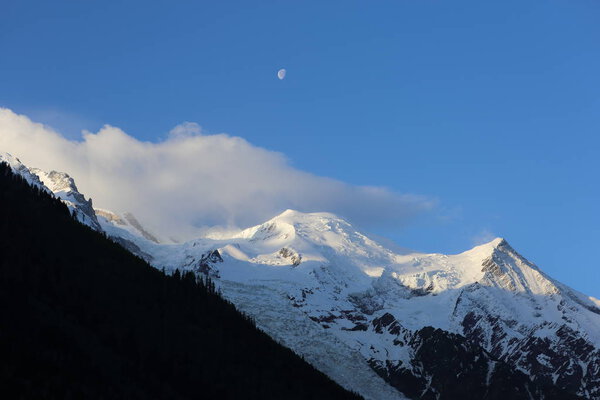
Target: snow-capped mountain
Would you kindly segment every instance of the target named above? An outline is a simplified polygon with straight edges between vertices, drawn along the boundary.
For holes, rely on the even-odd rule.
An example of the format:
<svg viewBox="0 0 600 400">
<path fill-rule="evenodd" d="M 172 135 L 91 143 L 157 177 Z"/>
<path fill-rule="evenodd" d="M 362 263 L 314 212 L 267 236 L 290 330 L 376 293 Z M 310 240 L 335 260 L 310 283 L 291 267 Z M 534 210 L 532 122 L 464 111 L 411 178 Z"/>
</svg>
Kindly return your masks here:
<svg viewBox="0 0 600 400">
<path fill-rule="evenodd" d="M 397 393 L 381 390 L 391 386 L 413 397 L 444 398 L 442 376 L 434 373 L 440 354 L 426 364 L 422 344 L 431 341 L 461 342 L 465 373 L 471 363 L 473 382 L 482 381 L 481 393 L 506 380 L 506 365 L 530 377 L 541 386 L 555 385 L 588 398 L 600 398 L 600 311 L 597 302 L 553 280 L 519 254 L 502 238 L 457 255 L 395 253 L 357 231 L 347 222 L 331 214 L 322 213 L 306 214 L 289 210 L 265 223 L 226 237 L 202 238 L 180 245 L 160 246 L 138 237 L 125 236 L 153 257 L 153 265 L 167 269 L 191 269 L 217 280 L 224 295 L 241 309 L 255 318 L 259 326 L 345 386 L 369 398 L 399 398 Z M 122 236 L 108 220 L 101 224 L 111 235 Z M 520 381 L 524 392 L 538 390 Z M 386 381 L 385 385 L 372 376 L 374 370 Z"/>
<path fill-rule="evenodd" d="M 430 399 L 475 398 L 569 398 L 573 395 L 600 400 L 600 303 L 554 280 L 519 254 L 502 238 L 457 255 L 427 254 L 392 250 L 360 233 L 348 222 L 328 213 L 304 213 L 288 210 L 264 223 L 232 234 L 218 236 L 214 234 L 181 244 L 163 244 L 134 218 L 90 207 L 68 175 L 29 169 L 10 156 L 0 156 L 34 185 L 44 185 L 70 206 L 90 217 L 81 221 L 105 233 L 158 268 L 192 270 L 215 281 L 225 297 L 254 319 L 259 327 L 345 387 L 371 399 L 401 399 L 405 397 Z"/>
<path fill-rule="evenodd" d="M 67 173 L 54 171 L 47 172 L 37 168 L 30 168 L 24 165 L 19 159 L 8 153 L 0 153 L 0 162 L 4 162 L 8 164 L 14 172 L 20 175 L 29 183 L 53 194 L 64 202 L 80 222 L 91 227 L 96 230 L 101 230 L 100 226 L 93 208 L 91 199 L 86 200 L 85 198 L 78 190 L 73 179 Z"/>
<path fill-rule="evenodd" d="M 78 189 L 73 178 L 63 172 L 52 171 L 48 172 L 40 169 L 27 167 L 17 158 L 10 154 L 0 152 L 0 161 L 8 164 L 14 172 L 23 177 L 29 184 L 53 194 L 67 205 L 78 221 L 102 233 L 103 229 L 98 220 L 99 216 L 121 228 L 131 232 L 136 236 L 140 235 L 151 242 L 158 243 L 159 241 L 153 234 L 148 232 L 137 220 L 135 216 L 129 212 L 125 213 L 122 217 L 110 211 L 94 208 L 91 198 L 87 199 Z M 120 236 L 112 236 L 114 240 L 135 254 L 149 261 L 153 257 L 144 252 L 134 243 Z"/>
<path fill-rule="evenodd" d="M 31 185 L 42 189 L 49 192 L 51 191 L 42 183 L 37 175 L 31 172 L 29 168 L 24 165 L 19 159 L 8 153 L 4 153 L 0 152 L 0 162 L 5 163 L 10 166 L 13 173 L 20 175 L 23 178 Z"/>
<path fill-rule="evenodd" d="M 78 190 L 73 179 L 67 173 L 54 171 L 46 172 L 38 168 L 31 168 L 30 172 L 36 175 L 41 181 L 55 196 L 63 201 L 72 211 L 74 210 L 79 221 L 97 230 L 101 229 L 94 211 L 91 198 L 86 200 L 85 198 Z"/>
</svg>

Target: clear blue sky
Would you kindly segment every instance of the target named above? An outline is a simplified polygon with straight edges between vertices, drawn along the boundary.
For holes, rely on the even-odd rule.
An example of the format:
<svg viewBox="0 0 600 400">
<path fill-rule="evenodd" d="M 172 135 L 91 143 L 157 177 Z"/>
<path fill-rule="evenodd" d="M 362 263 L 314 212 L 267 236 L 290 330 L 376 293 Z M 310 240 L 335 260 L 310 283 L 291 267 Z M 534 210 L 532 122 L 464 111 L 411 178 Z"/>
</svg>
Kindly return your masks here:
<svg viewBox="0 0 600 400">
<path fill-rule="evenodd" d="M 456 252 L 469 248 L 480 236 L 505 236 L 512 245 L 554 277 L 586 293 L 600 298 L 600 179 L 600 3 L 596 1 L 519 1 L 261 2 L 173 1 L 169 2 L 37 1 L 3 0 L 0 13 L 0 104 L 50 125 L 76 139 L 81 129 L 96 130 L 108 122 L 143 140 L 159 141 L 172 127 L 184 121 L 196 121 L 209 133 L 225 132 L 245 138 L 253 144 L 286 154 L 297 168 L 356 184 L 383 185 L 399 192 L 422 194 L 439 200 L 438 210 L 395 232 L 381 232 L 405 246 L 427 251 Z M 276 80 L 276 70 L 283 67 L 289 71 L 285 80 Z"/>
</svg>

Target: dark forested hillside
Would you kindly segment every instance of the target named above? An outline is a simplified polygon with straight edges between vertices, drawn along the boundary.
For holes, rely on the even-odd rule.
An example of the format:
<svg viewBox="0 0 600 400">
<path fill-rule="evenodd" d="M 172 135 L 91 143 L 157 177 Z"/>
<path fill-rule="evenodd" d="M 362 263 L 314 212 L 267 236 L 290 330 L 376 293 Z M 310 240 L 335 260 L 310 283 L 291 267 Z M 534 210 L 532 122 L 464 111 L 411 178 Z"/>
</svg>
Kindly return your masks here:
<svg viewBox="0 0 600 400">
<path fill-rule="evenodd" d="M 87 399 L 110 398 L 141 399 L 145 398 L 286 399 L 352 399 L 358 397 L 345 391 L 290 351 L 274 342 L 211 290 L 188 274 L 167 276 L 100 234 L 74 221 L 60 201 L 28 185 L 4 164 L 0 164 L 0 395 L 4 398 L 36 398 Z"/>
</svg>

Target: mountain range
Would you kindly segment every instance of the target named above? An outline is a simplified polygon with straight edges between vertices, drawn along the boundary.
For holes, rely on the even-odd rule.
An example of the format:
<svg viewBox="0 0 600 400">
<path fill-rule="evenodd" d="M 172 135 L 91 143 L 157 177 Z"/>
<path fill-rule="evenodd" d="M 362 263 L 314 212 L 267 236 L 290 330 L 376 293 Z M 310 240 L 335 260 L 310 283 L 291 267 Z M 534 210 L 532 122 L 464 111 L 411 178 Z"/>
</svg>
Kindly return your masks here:
<svg viewBox="0 0 600 400">
<path fill-rule="evenodd" d="M 600 399 L 600 301 L 585 295 L 553 279 L 511 247 L 507 240 L 498 238 L 457 255 L 428 254 L 390 248 L 356 229 L 348 222 L 330 213 L 306 213 L 288 210 L 259 225 L 227 234 L 211 233 L 184 243 L 164 241 L 135 217 L 135 204 L 127 214 L 95 208 L 67 173 L 31 168 L 4 152 L 0 158 L 29 183 L 63 201 L 78 221 L 101 233 L 158 269 L 173 273 L 191 272 L 214 282 L 221 296 L 254 320 L 256 326 L 278 342 L 292 350 L 340 385 L 368 399 Z"/>
<path fill-rule="evenodd" d="M 283 346 L 258 329 L 250 317 L 241 313 L 217 293 L 215 285 L 210 279 L 190 272 L 168 274 L 158 270 L 99 232 L 79 222 L 64 201 L 56 197 L 34 180 L 17 175 L 4 163 L 0 163 L 0 355 L 0 396 L 7 399 L 233 399 L 357 399 L 361 397 L 345 390 L 289 349 Z"/>
</svg>

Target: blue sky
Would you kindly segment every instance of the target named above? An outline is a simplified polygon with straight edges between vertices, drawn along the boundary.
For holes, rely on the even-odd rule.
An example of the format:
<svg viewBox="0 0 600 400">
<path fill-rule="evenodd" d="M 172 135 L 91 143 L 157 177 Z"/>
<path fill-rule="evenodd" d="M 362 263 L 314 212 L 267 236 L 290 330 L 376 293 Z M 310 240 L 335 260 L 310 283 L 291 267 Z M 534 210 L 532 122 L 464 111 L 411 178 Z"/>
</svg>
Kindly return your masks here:
<svg viewBox="0 0 600 400">
<path fill-rule="evenodd" d="M 460 252 L 489 237 L 501 236 L 552 276 L 588 294 L 600 297 L 600 227 L 599 206 L 600 138 L 600 4 L 596 1 L 482 1 L 304 2 L 175 2 L 13 1 L 3 1 L 0 22 L 0 105 L 52 126 L 70 139 L 79 139 L 82 128 L 95 132 L 108 123 L 143 141 L 161 142 L 173 127 L 185 121 L 198 122 L 206 134 L 226 132 L 258 146 L 285 154 L 295 168 L 357 185 L 384 186 L 396 192 L 418 194 L 437 200 L 437 207 L 404 226 L 382 228 L 375 232 L 392 238 L 402 245 L 426 251 Z M 276 78 L 278 68 L 287 68 L 287 77 L 281 81 Z"/>
</svg>

